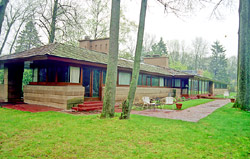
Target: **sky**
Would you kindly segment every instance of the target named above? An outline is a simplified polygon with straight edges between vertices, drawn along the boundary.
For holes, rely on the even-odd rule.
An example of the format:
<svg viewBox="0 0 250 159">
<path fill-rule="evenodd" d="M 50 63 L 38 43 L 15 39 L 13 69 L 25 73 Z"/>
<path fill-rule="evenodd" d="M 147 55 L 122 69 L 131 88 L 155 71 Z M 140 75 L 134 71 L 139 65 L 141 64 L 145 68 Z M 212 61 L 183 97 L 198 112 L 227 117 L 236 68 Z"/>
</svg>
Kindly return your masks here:
<svg viewBox="0 0 250 159">
<path fill-rule="evenodd" d="M 237 55 L 238 41 L 238 1 L 234 0 L 234 4 L 232 7 L 228 7 L 220 6 L 219 10 L 221 14 L 220 18 L 210 17 L 215 4 L 209 6 L 205 8 L 199 9 L 188 16 L 183 16 L 179 18 L 172 14 L 168 14 L 164 13 L 164 8 L 155 0 L 149 0 L 148 3 L 145 28 L 145 33 L 152 35 L 156 37 L 156 41 L 159 41 L 160 37 L 163 37 L 164 41 L 173 40 L 184 40 L 187 45 L 191 46 L 193 40 L 197 37 L 201 37 L 207 41 L 209 45 L 209 51 L 211 54 L 210 47 L 214 41 L 219 40 L 226 50 L 226 56 L 228 57 Z M 138 25 L 140 6 L 140 1 L 136 1 L 126 1 L 126 15 L 129 19 L 134 20 Z"/>
</svg>

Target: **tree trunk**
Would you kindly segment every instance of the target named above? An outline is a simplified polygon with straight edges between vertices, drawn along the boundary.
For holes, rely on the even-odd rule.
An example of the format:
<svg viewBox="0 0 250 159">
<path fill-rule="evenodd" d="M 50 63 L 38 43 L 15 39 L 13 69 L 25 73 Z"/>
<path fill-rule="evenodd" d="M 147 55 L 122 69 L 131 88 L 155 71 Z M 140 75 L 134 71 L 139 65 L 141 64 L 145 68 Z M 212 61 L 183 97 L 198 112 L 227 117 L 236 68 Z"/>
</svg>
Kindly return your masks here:
<svg viewBox="0 0 250 159">
<path fill-rule="evenodd" d="M 249 21 L 250 17 L 250 1 L 248 0 L 240 0 L 239 15 L 239 28 L 238 39 L 239 37 L 238 50 L 238 89 L 236 102 L 234 106 L 239 108 L 243 110 L 250 110 L 250 44 L 250 25 Z"/>
<path fill-rule="evenodd" d="M 110 23 L 110 40 L 108 61 L 107 70 L 106 80 L 104 93 L 103 106 L 101 117 L 102 118 L 110 118 L 114 117 L 115 99 L 116 90 L 117 76 L 117 70 L 118 54 L 119 46 L 118 42 L 119 38 L 119 33 L 120 13 L 120 0 L 112 0 L 111 18 Z"/>
<path fill-rule="evenodd" d="M 22 20 L 22 21 L 18 28 L 16 32 L 13 40 L 11 44 L 9 54 L 11 54 L 15 44 L 17 37 L 22 26 L 25 20 Z"/>
<path fill-rule="evenodd" d="M 9 1 L 10 0 L 2 0 L 0 4 L 0 34 L 1 36 L 1 31 L 3 20 L 4 22 L 4 17 L 6 8 Z"/>
<path fill-rule="evenodd" d="M 136 89 L 139 75 L 140 69 L 140 65 L 142 48 L 144 32 L 145 21 L 147 5 L 147 0 L 142 0 L 141 3 L 140 19 L 139 24 L 138 32 L 137 36 L 137 40 L 135 56 L 134 65 L 133 67 L 132 78 L 130 85 L 128 96 L 128 98 L 123 102 L 122 107 L 122 111 L 120 119 L 128 119 L 130 118 L 130 114 L 133 103 L 135 96 Z"/>
<path fill-rule="evenodd" d="M 8 36 L 10 32 L 12 26 L 12 22 L 8 27 L 8 28 L 5 35 L 2 45 L 0 49 L 0 55 L 1 55 L 4 47 L 8 38 Z"/>
<path fill-rule="evenodd" d="M 53 43 L 55 38 L 55 34 L 56 26 L 55 27 L 56 23 L 57 14 L 58 6 L 58 0 L 54 0 L 54 5 L 53 10 L 52 19 L 50 27 L 49 39 L 49 43 Z"/>
</svg>

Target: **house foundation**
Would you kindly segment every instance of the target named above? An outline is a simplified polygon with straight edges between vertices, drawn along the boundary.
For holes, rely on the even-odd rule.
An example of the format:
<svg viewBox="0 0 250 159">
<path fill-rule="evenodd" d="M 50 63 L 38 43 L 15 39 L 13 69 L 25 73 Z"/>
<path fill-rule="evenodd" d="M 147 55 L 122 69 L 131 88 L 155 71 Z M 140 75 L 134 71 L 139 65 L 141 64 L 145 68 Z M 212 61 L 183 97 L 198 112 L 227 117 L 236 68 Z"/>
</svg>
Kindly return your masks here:
<svg viewBox="0 0 250 159">
<path fill-rule="evenodd" d="M 70 109 L 71 107 L 84 102 L 84 94 L 85 90 L 83 86 L 73 86 L 69 85 L 65 86 L 51 86 L 27 85 L 23 87 L 24 95 L 24 101 L 25 103 L 41 105 L 51 106 L 64 109 Z"/>
</svg>

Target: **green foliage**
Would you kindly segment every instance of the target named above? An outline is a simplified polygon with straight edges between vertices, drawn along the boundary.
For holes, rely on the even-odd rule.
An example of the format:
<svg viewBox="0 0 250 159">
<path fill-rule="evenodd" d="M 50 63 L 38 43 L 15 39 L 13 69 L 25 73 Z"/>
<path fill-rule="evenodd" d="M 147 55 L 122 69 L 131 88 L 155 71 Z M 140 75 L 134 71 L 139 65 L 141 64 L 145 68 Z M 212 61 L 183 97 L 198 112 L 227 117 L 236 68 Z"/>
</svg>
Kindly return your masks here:
<svg viewBox="0 0 250 159">
<path fill-rule="evenodd" d="M 19 52 L 31 49 L 32 48 L 37 47 L 41 45 L 41 42 L 39 38 L 38 33 L 34 25 L 33 21 L 29 21 L 25 26 L 25 28 L 20 34 L 17 41 L 16 52 Z"/>
<path fill-rule="evenodd" d="M 202 76 L 212 79 L 213 77 L 212 73 L 207 70 L 205 70 L 202 75 Z"/>
<path fill-rule="evenodd" d="M 166 44 L 164 42 L 162 37 L 161 37 L 159 42 L 152 45 L 152 51 L 149 53 L 152 55 L 160 55 L 160 56 L 164 55 L 168 55 Z"/>
<path fill-rule="evenodd" d="M 32 82 L 33 70 L 31 69 L 24 69 L 23 76 L 23 86 L 26 85 L 27 85 L 30 83 L 28 82 Z"/>
<path fill-rule="evenodd" d="M 225 56 L 226 49 L 225 51 L 224 47 L 218 42 L 220 41 L 215 41 L 211 48 L 212 54 L 210 65 L 210 70 L 213 75 L 213 79 L 218 80 L 225 82 L 229 82 L 229 80 L 227 70 L 227 60 Z"/>
<path fill-rule="evenodd" d="M 164 119 L 131 114 L 131 120 L 119 120 L 117 114 L 115 118 L 106 120 L 100 120 L 97 115 L 74 115 L 57 112 L 50 112 L 32 113 L 19 111 L 10 109 L 0 108 L 0 137 L 1 143 L 0 158 L 243 158 L 249 158 L 250 142 L 250 129 L 249 125 L 250 117 L 250 113 L 231 108 L 231 103 L 219 109 L 212 114 L 196 123 L 180 121 L 179 120 Z"/>
<path fill-rule="evenodd" d="M 178 61 L 174 63 L 170 63 L 170 66 L 169 67 L 173 69 L 180 70 L 188 70 L 187 66 Z"/>
<path fill-rule="evenodd" d="M 173 89 L 173 96 L 175 99 L 176 95 L 176 89 Z"/>
<path fill-rule="evenodd" d="M 122 58 L 130 60 L 134 60 L 134 58 L 132 54 L 128 52 L 122 51 L 118 53 L 120 54 L 118 55 L 120 59 L 121 58 Z"/>
</svg>

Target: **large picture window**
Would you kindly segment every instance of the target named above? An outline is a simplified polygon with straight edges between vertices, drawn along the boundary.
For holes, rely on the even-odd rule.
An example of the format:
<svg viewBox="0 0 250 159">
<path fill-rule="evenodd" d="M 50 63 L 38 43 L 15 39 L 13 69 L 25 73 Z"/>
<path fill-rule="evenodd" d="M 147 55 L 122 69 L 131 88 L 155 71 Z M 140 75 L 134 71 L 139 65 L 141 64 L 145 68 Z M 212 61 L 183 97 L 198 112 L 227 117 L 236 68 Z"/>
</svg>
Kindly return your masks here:
<svg viewBox="0 0 250 159">
<path fill-rule="evenodd" d="M 80 83 L 80 67 L 74 67 L 70 66 L 70 83 Z"/>
<path fill-rule="evenodd" d="M 38 82 L 38 84 L 46 84 L 53 85 L 59 83 L 65 85 L 67 85 L 71 83 L 74 84 L 80 84 L 81 67 L 76 67 L 65 65 L 67 64 L 59 63 L 44 62 L 42 63 L 36 63 L 32 66 L 33 70 L 33 73 L 32 82 Z"/>
<path fill-rule="evenodd" d="M 106 82 L 106 71 L 103 71 L 103 84 L 107 83 Z"/>
<path fill-rule="evenodd" d="M 172 81 L 172 85 L 175 87 L 181 87 L 181 80 L 179 79 L 173 79 Z"/>
<path fill-rule="evenodd" d="M 138 84 L 139 86 L 142 85 L 142 74 L 139 74 L 138 80 Z"/>
<path fill-rule="evenodd" d="M 160 81 L 159 85 L 160 84 L 159 86 L 162 87 L 164 87 L 164 78 L 163 79 L 161 76 Z"/>
<path fill-rule="evenodd" d="M 170 78 L 165 78 L 165 87 L 172 87 L 171 80 Z"/>
<path fill-rule="evenodd" d="M 119 83 L 118 81 L 119 85 L 129 85 L 130 84 L 131 74 L 126 72 L 119 72 Z"/>
<path fill-rule="evenodd" d="M 39 71 L 39 82 L 47 82 L 47 68 L 40 68 Z"/>
<path fill-rule="evenodd" d="M 33 69 L 33 80 L 31 81 L 35 82 L 38 82 L 38 68 L 34 68 L 36 69 Z"/>
<path fill-rule="evenodd" d="M 154 77 L 153 75 L 152 80 L 152 86 L 159 86 L 159 77 Z"/>
<path fill-rule="evenodd" d="M 58 82 L 69 82 L 69 67 L 67 66 L 60 66 L 62 67 L 58 67 L 57 70 L 58 80 L 57 78 Z"/>
</svg>

